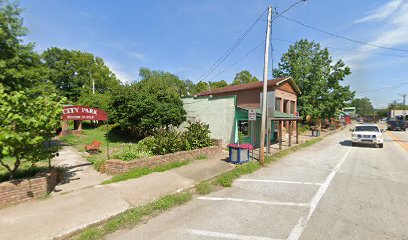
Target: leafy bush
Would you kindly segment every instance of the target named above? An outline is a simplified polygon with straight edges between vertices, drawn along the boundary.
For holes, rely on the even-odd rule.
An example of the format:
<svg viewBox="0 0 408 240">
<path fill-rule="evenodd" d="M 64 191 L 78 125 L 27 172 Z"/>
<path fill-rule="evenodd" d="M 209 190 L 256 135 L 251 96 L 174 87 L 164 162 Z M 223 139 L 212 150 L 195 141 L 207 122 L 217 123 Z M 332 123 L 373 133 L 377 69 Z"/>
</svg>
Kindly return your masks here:
<svg viewBox="0 0 408 240">
<path fill-rule="evenodd" d="M 200 148 L 207 147 L 212 145 L 212 141 L 210 135 L 209 125 L 204 123 L 198 122 L 194 122 L 188 121 L 187 131 L 184 132 L 182 136 L 184 140 L 183 142 L 184 144 L 184 149 L 182 150 L 188 150 Z"/>
<path fill-rule="evenodd" d="M 310 126 L 306 124 L 305 125 L 301 124 L 298 125 L 299 131 L 300 134 L 305 132 L 310 131 Z"/>
<path fill-rule="evenodd" d="M 173 153 L 182 150 L 182 139 L 180 133 L 173 129 L 161 129 L 158 131 L 152 136 L 144 139 L 140 142 L 147 150 L 152 152 L 155 155 L 161 155 L 169 153 Z"/>
<path fill-rule="evenodd" d="M 174 129 L 160 129 L 152 136 L 147 137 L 142 140 L 137 144 L 141 150 L 145 152 L 149 152 L 155 155 L 161 155 L 169 153 L 173 153 L 178 151 L 189 150 L 211 146 L 212 142 L 210 135 L 209 126 L 203 123 L 197 122 L 193 123 L 190 121 L 186 131 L 182 133 L 178 132 Z"/>
<path fill-rule="evenodd" d="M 119 159 L 123 161 L 129 161 L 141 158 L 152 156 L 152 153 L 146 149 L 146 147 L 142 144 L 134 144 L 130 143 L 126 146 L 125 146 L 122 152 L 113 156 L 113 158 L 115 158 Z"/>
</svg>

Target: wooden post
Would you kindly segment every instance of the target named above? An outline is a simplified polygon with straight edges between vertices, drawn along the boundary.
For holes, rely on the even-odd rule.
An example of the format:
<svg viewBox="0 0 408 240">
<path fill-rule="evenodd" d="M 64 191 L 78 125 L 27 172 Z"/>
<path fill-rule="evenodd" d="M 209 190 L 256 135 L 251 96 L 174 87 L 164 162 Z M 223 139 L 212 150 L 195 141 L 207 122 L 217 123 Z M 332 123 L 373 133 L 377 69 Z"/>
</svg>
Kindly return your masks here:
<svg viewBox="0 0 408 240">
<path fill-rule="evenodd" d="M 107 149 L 107 159 L 108 159 L 110 158 L 109 153 L 109 141 L 108 137 L 109 129 L 108 120 L 106 120 L 106 132 L 107 130 L 106 135 Z"/>
<path fill-rule="evenodd" d="M 279 121 L 279 150 L 283 149 L 282 148 L 282 127 L 283 121 Z"/>
<path fill-rule="evenodd" d="M 298 140 L 299 138 L 299 129 L 298 131 L 299 127 L 298 122 L 296 122 L 296 144 L 300 143 L 299 142 Z"/>
<path fill-rule="evenodd" d="M 289 121 L 289 127 L 288 125 L 289 131 L 289 132 L 288 146 L 291 146 L 291 135 L 292 127 L 291 129 L 292 123 L 292 121 Z"/>
</svg>

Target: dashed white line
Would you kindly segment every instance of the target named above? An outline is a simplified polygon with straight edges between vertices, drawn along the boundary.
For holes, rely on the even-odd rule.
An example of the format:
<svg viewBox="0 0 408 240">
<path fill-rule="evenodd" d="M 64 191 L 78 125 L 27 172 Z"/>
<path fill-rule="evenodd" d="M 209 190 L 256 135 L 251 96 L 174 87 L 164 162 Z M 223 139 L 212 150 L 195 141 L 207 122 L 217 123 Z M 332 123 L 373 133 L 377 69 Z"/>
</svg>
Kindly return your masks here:
<svg viewBox="0 0 408 240">
<path fill-rule="evenodd" d="M 303 232 L 308 222 L 320 201 L 334 177 L 344 162 L 352 148 L 349 148 L 343 157 L 336 166 L 335 166 L 326 179 L 320 187 L 317 192 L 312 199 L 310 203 L 310 207 L 309 210 L 304 213 L 299 220 L 297 224 L 292 230 L 287 239 L 288 240 L 298 240 Z"/>
<path fill-rule="evenodd" d="M 255 179 L 239 179 L 236 181 L 245 182 L 253 182 L 270 183 L 274 183 L 291 184 L 309 185 L 315 185 L 319 186 L 323 184 L 320 183 L 306 182 L 293 181 L 289 181 L 273 180 Z"/>
<path fill-rule="evenodd" d="M 280 240 L 280 239 L 264 237 L 253 236 L 247 235 L 243 235 L 227 233 L 218 232 L 208 231 L 197 230 L 193 229 L 190 229 L 186 231 L 191 234 L 197 235 L 214 238 L 232 239 L 241 240 Z"/>
<path fill-rule="evenodd" d="M 258 200 L 244 199 L 235 198 L 231 198 L 211 197 L 206 197 L 202 196 L 204 197 L 198 197 L 197 199 L 201 200 L 216 201 L 228 201 L 237 202 L 252 203 L 268 205 L 288 206 L 293 206 L 306 207 L 310 205 L 306 203 L 284 202 L 275 202 Z"/>
</svg>

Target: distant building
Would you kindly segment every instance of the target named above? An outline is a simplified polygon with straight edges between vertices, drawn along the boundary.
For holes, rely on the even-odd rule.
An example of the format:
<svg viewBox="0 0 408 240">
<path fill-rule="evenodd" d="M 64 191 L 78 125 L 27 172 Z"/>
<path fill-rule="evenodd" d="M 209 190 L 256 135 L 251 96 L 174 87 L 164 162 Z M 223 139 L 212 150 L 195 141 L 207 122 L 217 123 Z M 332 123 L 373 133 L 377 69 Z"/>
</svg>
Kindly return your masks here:
<svg viewBox="0 0 408 240">
<path fill-rule="evenodd" d="M 389 118 L 396 118 L 396 116 L 407 116 L 408 112 L 408 110 L 400 110 L 392 109 L 390 110 L 389 111 L 389 115 L 388 113 Z"/>
<path fill-rule="evenodd" d="M 347 115 L 353 118 L 355 117 L 356 113 L 356 108 L 354 107 L 344 107 L 342 111 Z"/>
<path fill-rule="evenodd" d="M 214 89 L 202 92 L 193 97 L 187 97 L 183 98 L 184 107 L 187 113 L 187 118 L 192 121 L 197 120 L 207 123 L 210 127 L 212 138 L 222 139 L 224 145 L 238 141 L 238 132 L 244 133 L 244 142 L 251 143 L 259 147 L 261 123 L 261 109 L 263 81 Z M 287 135 L 290 126 L 292 137 L 296 127 L 296 121 L 300 119 L 297 112 L 297 95 L 301 92 L 291 77 L 269 80 L 267 81 L 268 91 L 268 125 L 270 141 L 274 141 L 277 138 L 278 122 L 282 122 L 283 134 Z M 248 115 L 249 111 L 254 113 L 254 120 L 250 121 Z"/>
</svg>

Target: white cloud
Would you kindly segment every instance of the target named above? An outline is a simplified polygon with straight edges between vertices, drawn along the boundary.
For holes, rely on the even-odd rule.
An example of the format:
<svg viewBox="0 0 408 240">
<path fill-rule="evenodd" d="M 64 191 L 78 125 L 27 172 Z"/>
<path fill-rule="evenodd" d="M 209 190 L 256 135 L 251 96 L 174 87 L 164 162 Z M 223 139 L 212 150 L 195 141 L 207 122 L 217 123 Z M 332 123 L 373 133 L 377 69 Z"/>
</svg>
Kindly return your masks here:
<svg viewBox="0 0 408 240">
<path fill-rule="evenodd" d="M 125 43 L 120 42 L 102 43 L 101 45 L 118 50 L 123 53 L 127 55 L 132 58 L 136 59 L 140 61 L 145 61 L 146 59 L 146 55 L 140 52 L 130 50 L 133 48 L 136 48 L 131 45 L 136 45 L 132 42 L 129 42 L 129 41 Z"/>
<path fill-rule="evenodd" d="M 135 77 L 132 77 L 132 75 L 122 70 L 124 68 L 115 62 L 105 60 L 105 63 L 116 76 L 122 83 L 129 83 L 135 80 Z"/>
<path fill-rule="evenodd" d="M 145 55 L 141 53 L 137 52 L 128 52 L 128 55 L 131 56 L 131 57 L 141 61 L 144 61 L 145 59 Z"/>
<path fill-rule="evenodd" d="M 85 18 L 91 18 L 89 19 L 93 18 L 93 15 L 87 12 L 83 12 L 81 11 L 76 13 L 78 14 L 78 15 Z"/>
<path fill-rule="evenodd" d="M 397 46 L 408 45 L 408 14 L 406 14 L 408 11 L 408 2 L 401 3 L 401 1 L 393 1 L 392 3 L 399 2 L 398 9 L 393 10 L 391 15 L 387 18 L 378 30 L 377 37 L 368 43 L 375 45 L 388 47 L 393 48 L 399 48 Z M 379 50 L 379 48 L 372 46 L 365 45 L 358 48 L 355 52 L 344 55 L 343 58 L 348 64 L 354 65 L 354 68 L 356 68 L 366 59 L 371 56 L 371 53 Z M 403 55 L 407 55 L 408 53 L 404 53 L 400 51 L 393 51 L 392 54 Z M 374 11 L 376 12 L 384 8 L 382 7 Z M 370 19 L 374 19 L 374 15 L 372 15 Z"/>
<path fill-rule="evenodd" d="M 353 23 L 359 23 L 371 21 L 379 21 L 385 19 L 390 16 L 393 12 L 397 10 L 403 2 L 403 0 L 394 0 L 370 12 L 370 14 L 360 19 L 358 19 Z"/>
</svg>

